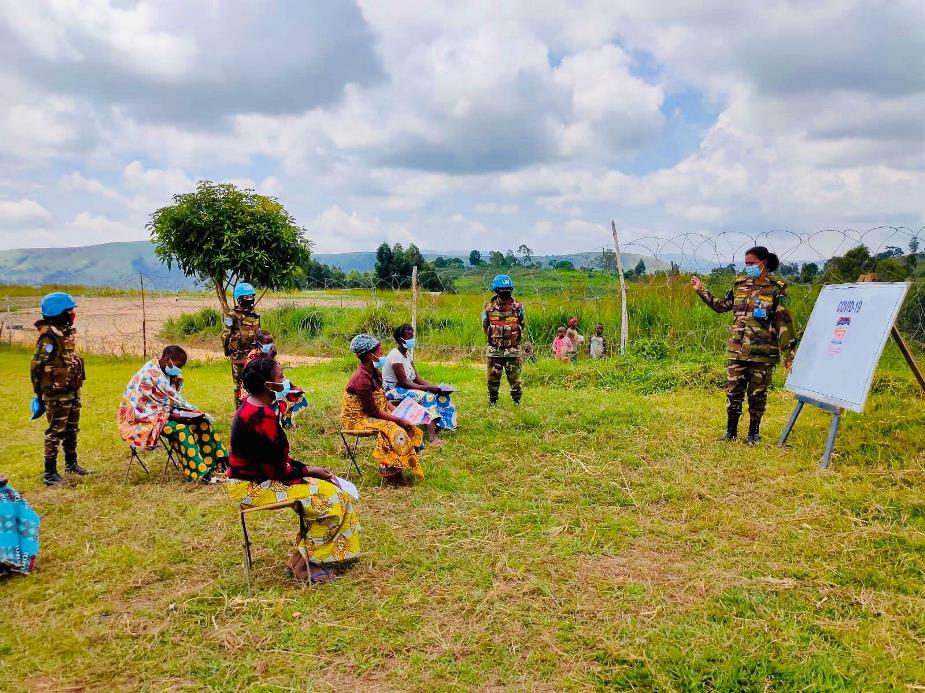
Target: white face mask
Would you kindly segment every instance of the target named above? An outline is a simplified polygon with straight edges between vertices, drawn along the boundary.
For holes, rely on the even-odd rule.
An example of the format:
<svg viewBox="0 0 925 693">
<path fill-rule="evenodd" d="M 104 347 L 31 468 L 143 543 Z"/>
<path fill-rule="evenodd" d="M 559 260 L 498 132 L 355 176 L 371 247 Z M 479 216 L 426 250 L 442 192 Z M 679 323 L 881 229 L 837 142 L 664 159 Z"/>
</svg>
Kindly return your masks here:
<svg viewBox="0 0 925 693">
<path fill-rule="evenodd" d="M 282 382 L 267 382 L 266 386 L 275 385 L 281 386 L 282 390 L 278 391 L 273 390 L 274 394 L 276 400 L 284 399 L 291 390 L 291 382 L 288 378 L 284 378 Z"/>
</svg>

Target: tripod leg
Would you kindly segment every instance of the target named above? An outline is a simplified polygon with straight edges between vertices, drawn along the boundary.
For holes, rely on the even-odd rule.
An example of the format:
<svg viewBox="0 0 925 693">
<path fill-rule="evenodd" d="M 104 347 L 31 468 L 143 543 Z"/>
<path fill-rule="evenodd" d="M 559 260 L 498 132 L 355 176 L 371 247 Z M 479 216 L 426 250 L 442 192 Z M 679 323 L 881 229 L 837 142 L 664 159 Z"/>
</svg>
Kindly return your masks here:
<svg viewBox="0 0 925 693">
<path fill-rule="evenodd" d="M 796 405 L 787 424 L 782 432 L 778 442 L 778 446 L 782 447 L 791 433 L 797 419 L 802 410 L 804 403 L 802 400 L 798 400 Z"/>
</svg>

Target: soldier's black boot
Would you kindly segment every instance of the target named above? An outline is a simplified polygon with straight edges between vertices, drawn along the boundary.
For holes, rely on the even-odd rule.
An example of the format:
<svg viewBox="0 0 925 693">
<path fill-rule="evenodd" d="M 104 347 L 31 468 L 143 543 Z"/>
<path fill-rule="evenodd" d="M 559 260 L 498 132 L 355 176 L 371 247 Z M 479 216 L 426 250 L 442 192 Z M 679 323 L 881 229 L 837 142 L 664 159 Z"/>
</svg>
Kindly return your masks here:
<svg viewBox="0 0 925 693">
<path fill-rule="evenodd" d="M 740 414 L 729 413 L 727 416 L 727 429 L 725 435 L 721 438 L 721 442 L 731 442 L 738 439 L 738 433 L 737 431 Z"/>
<path fill-rule="evenodd" d="M 758 445 L 761 441 L 761 437 L 759 432 L 760 426 L 760 419 L 750 419 L 747 441 L 747 445 Z"/>
<path fill-rule="evenodd" d="M 497 396 L 491 396 L 490 394 L 488 404 L 489 408 L 494 408 L 497 404 Z"/>
<path fill-rule="evenodd" d="M 94 471 L 81 467 L 76 460 L 66 461 L 65 468 L 66 473 L 80 476 L 84 476 L 94 474 Z"/>
<path fill-rule="evenodd" d="M 58 474 L 57 470 L 56 459 L 45 459 L 45 468 L 43 481 L 45 485 L 50 487 L 63 485 L 66 481 Z"/>
</svg>

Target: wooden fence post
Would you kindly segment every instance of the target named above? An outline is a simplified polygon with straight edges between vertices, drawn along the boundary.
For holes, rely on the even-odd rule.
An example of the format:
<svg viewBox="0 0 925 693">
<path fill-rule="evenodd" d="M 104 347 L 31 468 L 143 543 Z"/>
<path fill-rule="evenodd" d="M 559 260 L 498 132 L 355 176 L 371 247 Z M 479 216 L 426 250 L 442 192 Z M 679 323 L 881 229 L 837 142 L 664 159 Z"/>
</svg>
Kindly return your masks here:
<svg viewBox="0 0 925 693">
<path fill-rule="evenodd" d="M 417 279 L 418 275 L 418 267 L 413 265 L 412 274 L 412 294 L 411 317 L 411 324 L 415 335 L 415 339 L 417 339 L 417 312 L 418 290 L 418 283 Z M 413 361 L 414 358 L 415 349 L 410 349 L 410 356 Z"/>
<path fill-rule="evenodd" d="M 628 324 L 627 301 L 627 294 L 617 231 L 614 220 L 612 220 L 612 230 L 615 249 L 617 266 L 620 285 L 621 299 L 620 345 L 619 352 L 622 356 L 625 352 L 628 340 Z"/>
</svg>

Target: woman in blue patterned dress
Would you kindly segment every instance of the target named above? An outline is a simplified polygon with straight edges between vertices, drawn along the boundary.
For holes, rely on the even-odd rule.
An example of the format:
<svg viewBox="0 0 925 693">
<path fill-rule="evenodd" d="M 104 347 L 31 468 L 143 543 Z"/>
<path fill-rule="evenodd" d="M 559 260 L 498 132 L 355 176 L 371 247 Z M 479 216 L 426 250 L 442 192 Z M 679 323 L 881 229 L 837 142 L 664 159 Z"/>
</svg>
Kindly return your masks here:
<svg viewBox="0 0 925 693">
<path fill-rule="evenodd" d="M 388 400 L 396 404 L 409 396 L 427 410 L 431 418 L 428 428 L 431 446 L 442 444 L 438 435 L 437 430 L 456 430 L 456 410 L 451 400 L 449 391 L 444 391 L 438 386 L 424 380 L 418 375 L 409 351 L 415 347 L 415 333 L 411 325 L 403 324 L 395 329 L 393 335 L 397 346 L 389 352 L 382 370 L 385 393 Z"/>
</svg>

